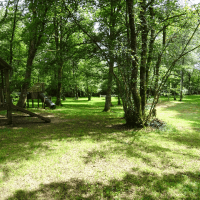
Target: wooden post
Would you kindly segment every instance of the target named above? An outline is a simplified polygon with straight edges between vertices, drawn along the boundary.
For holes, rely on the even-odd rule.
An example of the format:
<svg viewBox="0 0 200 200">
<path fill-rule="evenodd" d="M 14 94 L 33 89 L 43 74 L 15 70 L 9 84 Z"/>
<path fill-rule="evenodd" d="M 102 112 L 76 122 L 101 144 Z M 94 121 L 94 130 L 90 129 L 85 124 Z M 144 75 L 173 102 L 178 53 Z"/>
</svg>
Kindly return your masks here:
<svg viewBox="0 0 200 200">
<path fill-rule="evenodd" d="M 12 104 L 10 96 L 10 92 L 9 77 L 9 70 L 5 70 L 5 75 L 6 91 L 6 98 L 7 110 L 8 124 L 12 124 Z"/>
<path fill-rule="evenodd" d="M 27 98 L 27 108 L 29 108 L 29 98 Z"/>
</svg>

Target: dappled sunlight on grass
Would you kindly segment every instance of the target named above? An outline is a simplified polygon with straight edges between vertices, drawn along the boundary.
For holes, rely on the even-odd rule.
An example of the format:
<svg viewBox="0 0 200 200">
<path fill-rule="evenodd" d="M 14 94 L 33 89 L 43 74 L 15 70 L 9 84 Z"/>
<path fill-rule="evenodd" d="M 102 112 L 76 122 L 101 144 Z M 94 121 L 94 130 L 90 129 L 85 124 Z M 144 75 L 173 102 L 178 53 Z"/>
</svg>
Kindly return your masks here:
<svg viewBox="0 0 200 200">
<path fill-rule="evenodd" d="M 16 167 L 15 172 L 15 179 L 6 186 L 15 186 L 12 191 L 18 191 L 14 196 L 21 195 L 30 197 L 33 193 L 39 198 L 37 195 L 42 194 L 43 197 L 49 193 L 51 198 L 56 194 L 53 189 L 57 188 L 59 195 L 64 195 L 71 194 L 71 199 L 78 197 L 83 198 L 86 194 L 92 199 L 98 199 L 94 196 L 102 194 L 106 198 L 113 198 L 116 194 L 116 187 L 119 192 L 118 195 L 121 194 L 121 198 L 125 195 L 129 200 L 133 197 L 141 198 L 148 197 L 160 199 L 165 198 L 172 198 L 179 194 L 184 197 L 182 190 L 186 189 L 189 184 L 191 188 L 186 194 L 194 195 L 191 190 L 197 194 L 198 189 L 198 185 L 195 180 L 198 180 L 198 175 L 199 164 L 194 168 L 190 168 L 192 157 L 189 156 L 182 160 L 183 156 L 179 155 L 182 150 L 181 148 L 179 153 L 174 147 L 174 143 L 170 145 L 165 144 L 163 148 L 159 147 L 159 139 L 157 138 L 157 142 L 152 138 L 149 145 L 145 145 L 146 140 L 136 143 L 131 146 L 126 146 L 107 141 L 95 143 L 90 140 L 81 142 L 72 141 L 68 142 L 63 140 L 60 142 L 54 140 L 50 144 L 55 151 L 44 155 L 40 152 L 38 152 L 40 156 L 35 160 L 23 162 L 24 169 L 22 175 L 20 167 Z M 16 185 L 17 180 L 22 181 Z M 29 180 L 26 185 L 25 180 Z M 53 185 L 58 187 L 49 187 Z M 75 188 L 79 191 L 77 194 Z M 75 183 L 70 186 L 68 184 Z M 23 175 L 22 179 L 19 178 Z M 92 187 L 92 191 L 89 189 Z M 81 188 L 85 191 L 84 193 Z"/>
<path fill-rule="evenodd" d="M 122 107 L 116 105 L 118 100 L 113 98 L 114 106 L 109 113 L 102 112 L 105 100 L 98 98 L 92 98 L 91 103 L 83 98 L 76 101 L 71 98 L 63 102 L 63 106 L 53 110 L 48 109 L 46 110 L 38 109 L 37 112 L 47 116 L 51 116 L 52 123 L 35 123 L 22 124 L 11 126 L 1 129 L 0 140 L 0 199 L 7 199 L 11 200 L 22 199 L 113 199 L 195 199 L 200 195 L 200 161 L 199 157 L 200 153 L 200 139 L 199 122 L 198 102 L 191 104 L 193 100 L 180 102 L 170 102 L 162 101 L 158 107 L 158 117 L 168 123 L 164 130 L 156 130 L 150 127 L 141 129 L 129 129 L 123 125 L 126 121 L 121 118 L 123 115 Z"/>
</svg>

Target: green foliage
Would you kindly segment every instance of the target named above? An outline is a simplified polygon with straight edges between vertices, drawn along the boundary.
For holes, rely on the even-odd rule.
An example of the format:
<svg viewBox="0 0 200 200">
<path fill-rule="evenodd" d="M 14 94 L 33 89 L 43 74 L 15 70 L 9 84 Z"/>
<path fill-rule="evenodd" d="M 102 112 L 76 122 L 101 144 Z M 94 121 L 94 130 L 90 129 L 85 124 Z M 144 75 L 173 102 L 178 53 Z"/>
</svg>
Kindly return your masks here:
<svg viewBox="0 0 200 200">
<path fill-rule="evenodd" d="M 155 98 L 152 105 L 156 104 L 157 98 L 155 94 L 160 92 L 167 91 L 180 93 L 180 69 L 184 74 L 183 89 L 189 93 L 198 93 L 199 89 L 199 71 L 196 67 L 199 61 L 198 55 L 199 50 L 194 48 L 198 46 L 199 31 L 198 26 L 198 6 L 192 8 L 180 5 L 178 1 L 153 1 L 145 6 L 145 1 L 133 2 L 132 9 L 130 13 L 128 3 L 133 1 L 115 1 L 111 0 L 95 1 L 84 1 L 80 0 L 63 2 L 47 1 L 42 5 L 39 0 L 33 1 L 28 1 L 23 2 L 15 1 L 9 1 L 7 5 L 1 5 L 0 20 L 1 27 L 0 40 L 0 54 L 6 61 L 12 65 L 13 69 L 11 76 L 11 91 L 17 90 L 21 90 L 23 84 L 31 49 L 34 49 L 32 43 L 36 46 L 31 69 L 31 77 L 26 79 L 30 81 L 30 86 L 37 82 L 44 82 L 48 93 L 56 95 L 60 82 L 62 86 L 61 91 L 62 95 L 74 96 L 78 93 L 84 95 L 92 93 L 98 93 L 107 90 L 109 67 L 113 65 L 115 81 L 111 92 L 116 93 L 119 88 L 124 104 L 125 113 L 130 108 L 132 114 L 142 105 L 141 112 L 137 110 L 137 115 L 144 120 L 148 120 L 145 110 L 147 106 L 142 104 L 147 101 L 146 96 L 150 98 L 154 95 Z M 134 13 L 135 44 L 131 45 L 134 41 L 131 26 L 130 20 L 131 13 Z M 142 88 L 145 88 L 146 95 L 142 94 Z M 140 113 L 145 113 L 145 116 L 140 116 Z M 140 77 L 146 76 L 146 80 Z M 62 73 L 58 74 L 60 68 Z M 46 8 L 48 12 L 44 12 Z M 143 47 L 146 43 L 147 47 Z M 145 33 L 147 36 L 145 40 Z"/>
</svg>

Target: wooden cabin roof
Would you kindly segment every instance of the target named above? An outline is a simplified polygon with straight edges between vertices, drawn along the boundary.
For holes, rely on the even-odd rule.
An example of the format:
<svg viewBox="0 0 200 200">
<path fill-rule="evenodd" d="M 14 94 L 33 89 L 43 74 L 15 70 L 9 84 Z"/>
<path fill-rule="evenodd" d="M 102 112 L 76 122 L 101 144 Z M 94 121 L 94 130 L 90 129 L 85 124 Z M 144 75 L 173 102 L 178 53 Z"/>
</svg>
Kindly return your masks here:
<svg viewBox="0 0 200 200">
<path fill-rule="evenodd" d="M 12 70 L 12 67 L 0 57 L 0 71 L 5 69 Z"/>
</svg>

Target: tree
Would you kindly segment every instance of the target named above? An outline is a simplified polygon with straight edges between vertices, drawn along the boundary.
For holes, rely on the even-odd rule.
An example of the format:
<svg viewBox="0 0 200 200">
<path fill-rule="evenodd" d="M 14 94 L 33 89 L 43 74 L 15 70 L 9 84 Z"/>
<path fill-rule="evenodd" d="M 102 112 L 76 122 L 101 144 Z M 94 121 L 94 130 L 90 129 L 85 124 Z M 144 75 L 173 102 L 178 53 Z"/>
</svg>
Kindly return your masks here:
<svg viewBox="0 0 200 200">
<path fill-rule="evenodd" d="M 28 0 L 23 2 L 23 9 L 17 5 L 19 1 L 9 1 L 0 13 L 0 23 L 2 26 L 0 37 L 1 41 L 0 46 L 4 48 L 0 50 L 4 58 L 11 63 L 15 64 L 16 68 L 14 71 L 12 80 L 18 83 L 14 85 L 22 85 L 22 92 L 17 106 L 24 106 L 28 86 L 38 80 L 45 79 L 48 84 L 48 91 L 57 96 L 57 105 L 61 105 L 61 94 L 66 91 L 73 92 L 77 99 L 81 91 L 87 93 L 89 100 L 91 96 L 92 88 L 99 88 L 98 79 L 92 76 L 97 75 L 93 70 L 100 72 L 101 76 L 107 71 L 107 94 L 104 111 L 109 111 L 111 104 L 111 93 L 113 86 L 113 76 L 115 78 L 122 102 L 125 115 L 126 123 L 131 126 L 142 127 L 148 124 L 156 110 L 156 106 L 163 86 L 167 85 L 169 91 L 171 87 L 179 89 L 179 85 L 172 78 L 168 79 L 172 73 L 175 75 L 180 74 L 178 70 L 180 66 L 184 68 L 184 87 L 191 88 L 190 92 L 195 89 L 198 92 L 199 77 L 194 75 L 185 69 L 185 65 L 192 65 L 187 63 L 187 55 L 199 47 L 197 38 L 195 38 L 196 33 L 199 33 L 199 16 L 198 7 L 191 8 L 180 6 L 177 1 L 163 0 L 142 0 L 138 1 L 134 0 L 119 1 L 109 0 L 100 1 L 96 0 L 84 1 L 80 0 L 66 1 Z M 147 103 L 153 94 L 153 101 L 148 110 Z M 97 59 L 99 63 L 106 62 L 106 66 L 96 65 Z M 24 81 L 20 77 L 25 72 Z M 9 36 L 5 34 L 9 30 Z M 62 92 L 63 83 L 65 88 Z M 90 69 L 88 65 L 93 65 Z M 94 27 L 98 26 L 98 30 Z M 184 61 L 184 65 L 180 62 Z"/>
<path fill-rule="evenodd" d="M 112 105 L 111 100 L 111 96 L 113 80 L 113 74 L 115 58 L 114 54 L 114 50 L 116 46 L 117 39 L 120 35 L 124 27 L 119 24 L 120 16 L 119 12 L 120 13 L 122 9 L 123 5 L 123 1 L 105 0 L 103 1 L 99 1 L 97 5 L 99 8 L 99 10 L 96 18 L 99 24 L 99 36 L 104 39 L 101 39 L 102 45 L 106 46 L 106 50 L 107 62 L 109 67 L 108 78 L 108 83 L 107 87 L 106 100 L 105 104 L 104 111 L 110 111 L 110 106 Z M 109 13 L 109 18 L 108 16 Z"/>
<path fill-rule="evenodd" d="M 27 13 L 26 23 L 27 23 L 26 35 L 26 39 L 28 44 L 28 56 L 26 65 L 26 69 L 24 81 L 22 88 L 21 94 L 19 100 L 16 106 L 23 107 L 26 101 L 26 100 L 27 88 L 28 90 L 30 84 L 31 76 L 33 61 L 36 55 L 38 47 L 41 45 L 42 39 L 44 33 L 46 21 L 47 13 L 50 8 L 51 4 L 50 0 L 49 2 L 46 1 L 42 2 L 38 0 L 36 1 L 30 0 L 28 3 L 29 13 Z"/>
<path fill-rule="evenodd" d="M 199 45 L 195 46 L 189 45 L 199 27 L 199 24 L 195 10 L 192 15 L 185 9 L 179 8 L 177 3 L 167 1 L 162 4 L 158 1 L 151 1 L 143 0 L 138 3 L 135 1 L 127 0 L 127 9 L 126 13 L 127 17 L 127 43 L 118 50 L 118 64 L 120 72 L 120 76 L 115 75 L 116 78 L 120 87 L 121 94 L 126 121 L 127 125 L 134 127 L 142 127 L 148 124 L 155 110 L 160 94 L 162 88 L 179 60 L 187 54 L 199 47 Z M 154 86 L 154 98 L 150 110 L 146 110 L 147 95 L 147 88 L 150 88 Z M 185 42 L 181 49 L 179 45 L 183 39 L 182 35 L 184 31 L 188 30 L 189 26 L 190 28 L 186 38 L 184 37 Z M 166 72 L 161 77 L 160 70 L 161 64 L 165 64 L 167 68 Z M 196 21 L 195 27 L 191 20 Z M 121 57 L 127 57 L 127 60 L 123 60 Z M 175 9 L 175 14 L 171 11 Z M 168 10 L 168 12 L 163 12 L 163 10 Z M 152 75 L 152 69 L 154 72 Z M 149 77 L 151 77 L 151 83 Z"/>
<path fill-rule="evenodd" d="M 100 87 L 102 80 L 103 73 L 102 71 L 103 65 L 100 61 L 98 57 L 89 58 L 88 59 L 86 55 L 86 59 L 84 59 L 80 60 L 79 65 L 79 69 L 80 69 L 79 73 L 81 77 L 79 79 L 84 87 L 83 88 L 88 98 L 88 101 L 90 101 L 92 96 L 92 93 L 98 93 L 96 92 L 100 91 Z"/>
<path fill-rule="evenodd" d="M 71 12 L 67 5 L 65 6 L 66 10 L 70 13 L 73 19 L 75 24 L 79 27 L 88 38 L 89 42 L 91 42 L 95 44 L 102 60 L 106 60 L 107 64 L 109 68 L 108 77 L 108 82 L 106 99 L 104 111 L 110 111 L 111 101 L 111 96 L 113 77 L 113 71 L 115 59 L 114 51 L 116 44 L 120 37 L 125 27 L 120 21 L 123 16 L 123 12 L 121 12 L 124 6 L 124 1 L 104 0 L 102 1 L 93 1 L 87 2 L 82 6 L 86 6 L 87 14 L 93 15 L 93 20 L 87 21 L 87 24 L 84 23 L 88 17 L 84 17 L 80 14 L 76 14 Z M 92 29 L 90 28 L 95 26 L 94 25 L 96 21 L 99 27 L 99 31 L 95 32 L 94 28 Z M 88 4 L 92 4 L 93 8 L 89 8 Z M 90 27 L 87 25 L 90 24 Z"/>
</svg>

